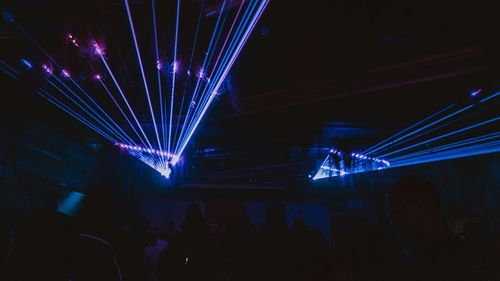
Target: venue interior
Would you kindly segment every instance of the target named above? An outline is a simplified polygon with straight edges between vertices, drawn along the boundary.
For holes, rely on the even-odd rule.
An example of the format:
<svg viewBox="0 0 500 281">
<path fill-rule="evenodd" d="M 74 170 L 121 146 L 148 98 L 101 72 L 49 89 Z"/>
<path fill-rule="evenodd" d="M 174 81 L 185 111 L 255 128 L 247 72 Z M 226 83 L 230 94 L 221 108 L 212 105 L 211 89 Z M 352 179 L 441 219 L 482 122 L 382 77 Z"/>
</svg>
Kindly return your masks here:
<svg viewBox="0 0 500 281">
<path fill-rule="evenodd" d="M 332 0 L 304 1 L 257 0 L 0 0 L 0 280 L 322 280 L 359 281 L 500 280 L 500 19 L 495 1 Z"/>
</svg>

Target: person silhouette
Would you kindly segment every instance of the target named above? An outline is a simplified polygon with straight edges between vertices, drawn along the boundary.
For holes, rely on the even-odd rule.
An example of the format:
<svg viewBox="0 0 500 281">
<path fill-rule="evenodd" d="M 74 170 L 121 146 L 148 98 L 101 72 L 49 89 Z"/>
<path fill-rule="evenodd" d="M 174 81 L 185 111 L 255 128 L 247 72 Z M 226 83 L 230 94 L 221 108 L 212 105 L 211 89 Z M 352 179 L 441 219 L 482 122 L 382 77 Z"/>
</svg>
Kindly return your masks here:
<svg viewBox="0 0 500 281">
<path fill-rule="evenodd" d="M 408 280 L 464 280 L 477 280 L 473 260 L 463 241 L 452 233 L 447 224 L 441 211 L 439 194 L 430 183 L 417 176 L 408 176 L 400 179 L 396 184 L 389 187 L 386 197 L 386 201 L 390 223 L 396 231 L 405 251 L 409 270 Z"/>
</svg>

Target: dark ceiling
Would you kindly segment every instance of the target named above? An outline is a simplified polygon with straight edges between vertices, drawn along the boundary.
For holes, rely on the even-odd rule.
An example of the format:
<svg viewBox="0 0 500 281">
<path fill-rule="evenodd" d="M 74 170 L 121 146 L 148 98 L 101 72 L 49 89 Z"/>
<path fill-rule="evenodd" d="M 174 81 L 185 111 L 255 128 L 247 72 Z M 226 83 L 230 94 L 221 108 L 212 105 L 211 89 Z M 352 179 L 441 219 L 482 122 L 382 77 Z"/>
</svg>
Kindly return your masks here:
<svg viewBox="0 0 500 281">
<path fill-rule="evenodd" d="M 311 146 L 322 145 L 321 135 L 329 122 L 337 122 L 335 126 L 377 130 L 376 134 L 357 141 L 350 137 L 346 140 L 362 146 L 430 113 L 454 100 L 464 98 L 472 88 L 492 89 L 497 86 L 499 59 L 500 26 L 493 1 L 424 1 L 404 0 L 361 1 L 343 0 L 296 1 L 272 0 L 270 5 L 232 71 L 233 90 L 225 94 L 213 105 L 196 136 L 192 151 L 215 147 L 219 153 L 204 165 L 217 165 L 212 170 L 229 170 L 244 167 L 252 169 L 282 163 L 293 165 L 309 158 L 294 158 L 294 149 L 305 151 Z M 133 50 L 130 46 L 130 33 L 122 1 L 116 0 L 71 1 L 53 0 L 48 1 L 0 0 L 1 6 L 7 9 L 62 63 L 77 64 L 63 37 L 69 31 L 87 38 L 105 38 L 113 61 L 131 90 L 138 88 L 140 81 L 131 59 Z M 31 51 L 26 40 L 5 22 L 0 22 L 0 58 L 15 57 Z M 158 23 L 166 33 L 163 44 L 168 54 L 168 43 L 172 35 L 175 1 L 158 1 L 162 16 Z M 138 31 L 150 30 L 150 23 L 143 24 L 148 18 L 150 1 L 131 1 L 137 16 Z M 184 16 L 194 23 L 200 6 L 199 1 L 185 0 L 186 10 Z M 186 23 L 180 33 L 191 34 L 194 27 Z M 189 44 L 181 42 L 181 49 L 189 53 Z M 207 6 L 217 6 L 218 1 L 211 0 Z M 209 40 L 207 31 L 202 40 Z M 152 51 L 152 46 L 147 46 L 145 51 Z M 342 136 L 336 136 L 341 142 Z"/>
</svg>

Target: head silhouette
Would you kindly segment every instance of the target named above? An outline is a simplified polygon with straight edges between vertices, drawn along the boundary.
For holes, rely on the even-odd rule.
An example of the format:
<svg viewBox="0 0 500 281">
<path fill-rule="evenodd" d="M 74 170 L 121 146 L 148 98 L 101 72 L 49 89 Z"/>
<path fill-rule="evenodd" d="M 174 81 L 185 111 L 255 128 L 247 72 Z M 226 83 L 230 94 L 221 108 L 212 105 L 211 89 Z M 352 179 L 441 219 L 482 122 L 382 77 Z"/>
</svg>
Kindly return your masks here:
<svg viewBox="0 0 500 281">
<path fill-rule="evenodd" d="M 386 198 L 386 202 L 391 222 L 400 235 L 410 240 L 430 236 L 441 229 L 443 225 L 443 220 L 440 208 L 440 204 L 439 195 L 432 185 L 428 182 L 421 178 L 416 176 L 408 176 L 402 178 L 389 188 Z"/>
</svg>

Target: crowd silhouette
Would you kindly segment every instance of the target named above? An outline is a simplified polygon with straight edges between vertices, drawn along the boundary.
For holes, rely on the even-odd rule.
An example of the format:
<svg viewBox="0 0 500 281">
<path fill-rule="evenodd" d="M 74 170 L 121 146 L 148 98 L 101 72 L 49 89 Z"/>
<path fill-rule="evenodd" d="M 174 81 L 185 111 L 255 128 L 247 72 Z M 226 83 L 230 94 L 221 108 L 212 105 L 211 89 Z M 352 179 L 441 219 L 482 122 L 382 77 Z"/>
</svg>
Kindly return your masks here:
<svg viewBox="0 0 500 281">
<path fill-rule="evenodd" d="M 415 176 L 409 176 L 402 179 L 387 189 L 386 200 L 388 225 L 374 225 L 366 224 L 355 232 L 333 242 L 333 247 L 328 246 L 321 230 L 312 229 L 301 219 L 296 218 L 289 229 L 286 224 L 286 207 L 280 204 L 269 205 L 266 210 L 266 222 L 260 226 L 252 225 L 247 214 L 221 220 L 215 229 L 211 229 L 198 206 L 190 205 L 186 210 L 184 222 L 177 231 L 171 221 L 162 229 L 154 228 L 145 220 L 139 219 L 118 227 L 111 223 L 111 193 L 103 185 L 89 188 L 80 215 L 74 219 L 57 212 L 35 212 L 10 231 L 11 239 L 7 251 L 7 266 L 1 277 L 5 280 L 144 280 L 148 281 L 201 280 L 330 280 L 347 281 L 382 280 L 386 281 L 407 280 L 414 281 L 445 280 L 500 280 L 498 242 L 478 224 L 473 223 L 466 226 L 463 237 L 454 236 L 441 213 L 439 195 L 429 183 Z"/>
</svg>

